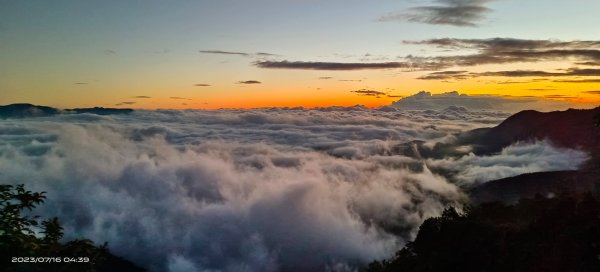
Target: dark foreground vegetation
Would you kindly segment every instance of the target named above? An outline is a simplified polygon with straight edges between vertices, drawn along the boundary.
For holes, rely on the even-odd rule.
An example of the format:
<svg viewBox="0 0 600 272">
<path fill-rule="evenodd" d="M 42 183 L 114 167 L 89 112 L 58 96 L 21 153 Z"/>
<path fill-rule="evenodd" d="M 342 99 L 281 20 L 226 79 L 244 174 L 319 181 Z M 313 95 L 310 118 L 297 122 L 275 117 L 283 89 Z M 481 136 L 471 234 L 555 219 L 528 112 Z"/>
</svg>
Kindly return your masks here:
<svg viewBox="0 0 600 272">
<path fill-rule="evenodd" d="M 539 196 L 520 200 L 517 204 L 507 205 L 499 202 L 485 203 L 467 210 L 464 214 L 460 214 L 452 208 L 446 210 L 441 217 L 427 219 L 422 225 L 415 240 L 409 243 L 392 258 L 371 263 L 366 270 L 370 272 L 407 271 L 416 272 L 433 271 L 490 272 L 523 271 L 556 272 L 579 271 L 600 271 L 600 198 L 598 194 L 589 193 L 582 195 L 565 195 L 549 198 Z"/>
<path fill-rule="evenodd" d="M 108 271 L 145 271 L 130 262 L 110 253 L 106 244 L 98 246 L 88 239 L 80 239 L 63 242 L 63 230 L 57 218 L 42 220 L 37 216 L 26 215 L 45 200 L 44 192 L 39 193 L 26 190 L 23 185 L 14 186 L 10 185 L 0 185 L 0 271 L 8 271 Z"/>
</svg>

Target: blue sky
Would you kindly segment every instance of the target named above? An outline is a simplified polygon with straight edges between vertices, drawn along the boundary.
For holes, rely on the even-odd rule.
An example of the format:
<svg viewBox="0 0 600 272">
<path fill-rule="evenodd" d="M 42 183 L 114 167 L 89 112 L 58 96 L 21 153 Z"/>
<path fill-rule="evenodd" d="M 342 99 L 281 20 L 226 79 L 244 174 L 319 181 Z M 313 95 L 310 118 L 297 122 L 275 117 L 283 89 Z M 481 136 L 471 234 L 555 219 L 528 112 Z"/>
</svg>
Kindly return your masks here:
<svg viewBox="0 0 600 272">
<path fill-rule="evenodd" d="M 237 0 L 209 1 L 14 1 L 1 0 L 0 5 L 0 50 L 0 103 L 32 102 L 66 106 L 98 103 L 109 105 L 135 95 L 147 95 L 163 99 L 147 104 L 139 103 L 140 107 L 169 107 L 182 106 L 165 102 L 170 95 L 186 97 L 197 103 L 190 107 L 245 105 L 223 102 L 245 95 L 235 83 L 250 80 L 261 81 L 260 86 L 243 86 L 264 97 L 289 88 L 296 94 L 302 88 L 318 89 L 328 95 L 316 95 L 315 101 L 294 95 L 283 96 L 276 101 L 253 101 L 251 105 L 295 105 L 293 101 L 305 101 L 306 105 L 336 103 L 362 103 L 349 91 L 362 88 L 397 89 L 395 95 L 408 95 L 422 89 L 438 92 L 460 89 L 468 93 L 491 92 L 472 85 L 446 85 L 415 81 L 416 75 L 391 69 L 357 72 L 276 71 L 258 68 L 252 63 L 267 59 L 315 62 L 368 62 L 395 61 L 409 55 L 420 56 L 460 55 L 470 53 L 463 48 L 451 50 L 403 43 L 436 38 L 474 39 L 503 38 L 534 40 L 594 40 L 599 34 L 600 17 L 595 14 L 600 8 L 600 2 L 589 0 L 576 1 L 501 0 L 379 1 L 282 1 L 268 0 L 246 1 Z M 381 18 L 414 12 L 417 7 L 444 7 L 457 4 L 459 8 L 474 6 L 484 9 L 471 27 L 448 24 L 432 24 L 401 19 L 385 21 Z M 328 76 L 360 82 L 353 85 L 324 83 L 312 79 Z M 203 50 L 237 52 L 249 55 L 203 54 Z M 391 101 L 368 98 L 362 102 L 369 105 L 385 104 Z M 190 87 L 196 84 L 212 85 L 200 91 Z M 267 57 L 254 54 L 259 52 L 273 54 Z M 596 86 L 586 87 L 581 90 L 591 91 Z"/>
</svg>

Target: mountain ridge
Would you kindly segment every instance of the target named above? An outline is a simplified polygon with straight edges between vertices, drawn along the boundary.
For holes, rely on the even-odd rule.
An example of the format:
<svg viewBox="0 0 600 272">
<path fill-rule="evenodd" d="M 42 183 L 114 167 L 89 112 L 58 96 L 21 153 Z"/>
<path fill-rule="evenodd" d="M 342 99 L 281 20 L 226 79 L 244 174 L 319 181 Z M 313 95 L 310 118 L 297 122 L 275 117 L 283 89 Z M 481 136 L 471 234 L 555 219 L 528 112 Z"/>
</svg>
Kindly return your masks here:
<svg viewBox="0 0 600 272">
<path fill-rule="evenodd" d="M 0 105 L 0 118 L 6 119 L 11 118 L 32 118 L 53 116 L 63 114 L 76 114 L 89 113 L 99 115 L 130 114 L 135 110 L 128 108 L 105 108 L 101 107 L 85 108 L 64 109 L 64 110 L 59 109 L 47 106 L 43 106 L 26 103 L 13 103 L 15 104 Z"/>
</svg>

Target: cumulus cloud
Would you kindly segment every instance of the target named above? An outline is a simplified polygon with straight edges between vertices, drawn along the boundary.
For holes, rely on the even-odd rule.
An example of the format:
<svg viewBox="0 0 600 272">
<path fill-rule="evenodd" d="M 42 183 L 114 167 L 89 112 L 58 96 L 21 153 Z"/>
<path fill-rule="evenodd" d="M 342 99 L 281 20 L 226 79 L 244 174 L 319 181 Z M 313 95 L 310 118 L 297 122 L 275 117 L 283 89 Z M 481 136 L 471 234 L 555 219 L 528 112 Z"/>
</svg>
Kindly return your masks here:
<svg viewBox="0 0 600 272">
<path fill-rule="evenodd" d="M 436 0 L 438 5 L 417 6 L 402 12 L 388 14 L 379 18 L 379 21 L 385 22 L 392 21 L 404 21 L 438 25 L 448 25 L 462 27 L 468 26 L 471 27 L 477 26 L 485 17 L 484 16 L 492 10 L 486 6 L 491 0 Z"/>
<path fill-rule="evenodd" d="M 527 109 L 546 110 L 568 109 L 574 105 L 565 101 L 549 101 L 534 97 L 508 97 L 493 95 L 471 95 L 461 94 L 456 91 L 448 92 L 440 94 L 433 94 L 426 91 L 422 91 L 414 95 L 405 97 L 393 103 L 393 106 L 404 109 L 430 109 L 439 110 L 454 106 L 464 107 L 469 110 L 492 110 L 510 112 L 514 112 Z"/>
</svg>

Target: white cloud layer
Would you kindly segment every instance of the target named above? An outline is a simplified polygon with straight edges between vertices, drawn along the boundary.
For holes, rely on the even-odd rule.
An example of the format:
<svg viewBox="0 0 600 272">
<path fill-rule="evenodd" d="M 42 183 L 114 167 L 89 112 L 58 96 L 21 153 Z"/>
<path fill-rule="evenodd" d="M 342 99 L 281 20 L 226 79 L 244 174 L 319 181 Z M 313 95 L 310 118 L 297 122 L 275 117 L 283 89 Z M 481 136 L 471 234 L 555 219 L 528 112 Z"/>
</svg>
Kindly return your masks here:
<svg viewBox="0 0 600 272">
<path fill-rule="evenodd" d="M 585 161 L 589 159 L 588 155 L 583 151 L 554 147 L 548 141 L 544 140 L 533 143 L 523 143 L 519 142 L 505 148 L 498 154 L 486 156 L 477 156 L 471 153 L 458 159 L 448 158 L 440 160 L 428 160 L 428 165 L 454 171 L 454 176 L 458 183 L 464 187 L 468 187 L 494 180 L 515 176 L 522 174 L 546 171 L 571 170 L 577 170 Z"/>
<path fill-rule="evenodd" d="M 438 215 L 447 204 L 459 204 L 465 197 L 459 188 L 426 168 L 422 171 L 414 170 L 419 161 L 396 153 L 394 146 L 405 141 L 449 138 L 452 133 L 499 123 L 507 115 L 502 113 L 446 110 L 434 111 L 409 111 L 386 107 L 372 110 L 357 107 L 353 108 L 232 110 L 212 111 L 140 111 L 127 116 L 65 115 L 45 118 L 0 120 L 0 170 L 2 182 L 25 183 L 30 190 L 47 191 L 48 201 L 37 211 L 45 216 L 59 216 L 70 239 L 84 236 L 101 243 L 107 240 L 112 251 L 154 271 L 349 271 L 376 258 L 388 257 L 414 235 L 419 224 L 428 217 Z M 466 157 L 457 161 L 440 161 L 436 163 L 464 171 L 466 180 L 475 180 L 486 173 L 470 167 L 475 164 L 485 164 L 489 158 Z M 573 165 L 538 165 L 539 157 L 520 157 L 520 164 L 505 164 L 509 168 L 535 165 L 538 170 L 573 167 Z"/>
</svg>

